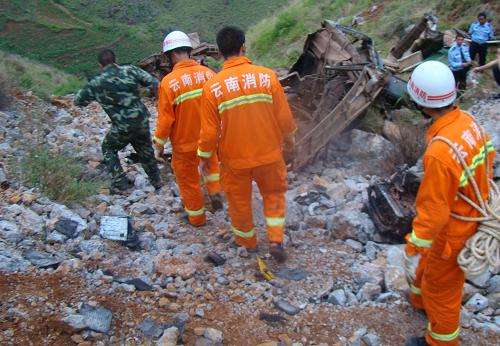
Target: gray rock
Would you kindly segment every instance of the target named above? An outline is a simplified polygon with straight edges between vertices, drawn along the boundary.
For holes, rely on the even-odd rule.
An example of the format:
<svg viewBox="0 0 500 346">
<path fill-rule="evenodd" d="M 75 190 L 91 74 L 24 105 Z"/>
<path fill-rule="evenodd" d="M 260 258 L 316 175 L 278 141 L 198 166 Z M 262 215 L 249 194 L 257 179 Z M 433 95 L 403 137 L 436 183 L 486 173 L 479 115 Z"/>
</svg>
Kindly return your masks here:
<svg viewBox="0 0 500 346">
<path fill-rule="evenodd" d="M 332 304 L 337 305 L 345 306 L 347 302 L 347 299 L 345 291 L 342 289 L 337 289 L 330 293 L 330 294 L 327 301 Z"/>
<path fill-rule="evenodd" d="M 205 314 L 203 309 L 199 308 L 198 307 L 195 311 L 195 315 L 199 317 L 204 317 L 204 313 Z"/>
<path fill-rule="evenodd" d="M 275 307 L 289 315 L 293 315 L 297 314 L 300 310 L 299 308 L 293 305 L 287 301 L 279 298 L 279 299 L 274 300 L 274 303 Z"/>
<path fill-rule="evenodd" d="M 495 275 L 489 280 L 487 290 L 488 294 L 495 293 L 500 293 L 500 275 Z"/>
<path fill-rule="evenodd" d="M 219 342 L 219 344 L 207 339 L 208 338 L 200 337 L 198 338 L 197 338 L 194 345 L 197 346 L 217 346 L 221 345 Z"/>
<path fill-rule="evenodd" d="M 19 253 L 14 250 L 2 247 L 2 243 L 0 243 L 0 272 L 5 273 L 23 272 L 27 270 L 31 266 L 30 262 L 24 259 Z"/>
<path fill-rule="evenodd" d="M 483 310 L 488 307 L 489 303 L 488 299 L 480 294 L 481 293 L 475 293 L 469 300 L 465 305 L 465 308 L 472 312 L 477 312 Z"/>
<path fill-rule="evenodd" d="M 76 221 L 64 218 L 61 218 L 56 222 L 54 227 L 55 231 L 56 231 L 65 236 L 68 238 L 76 238 L 78 235 L 78 228 L 79 224 Z"/>
<path fill-rule="evenodd" d="M 488 282 L 492 275 L 489 271 L 489 269 L 482 274 L 474 277 L 468 277 L 467 280 L 473 284 L 475 286 L 481 288 L 485 288 L 488 286 Z"/>
<path fill-rule="evenodd" d="M 176 346 L 177 344 L 177 340 L 180 334 L 179 330 L 177 327 L 173 326 L 164 331 L 162 336 L 161 337 L 157 342 L 157 346 Z"/>
<path fill-rule="evenodd" d="M 276 272 L 276 276 L 280 278 L 287 279 L 285 280 L 300 281 L 306 279 L 309 274 L 308 272 L 300 268 L 290 268 L 284 267 L 282 268 Z"/>
<path fill-rule="evenodd" d="M 462 297 L 462 303 L 466 302 L 467 301 L 475 294 L 480 292 L 480 289 L 473 285 L 466 282 L 464 285 Z"/>
<path fill-rule="evenodd" d="M 361 302 L 368 301 L 372 301 L 376 299 L 381 293 L 382 289 L 379 285 L 368 282 L 368 283 L 364 284 L 360 291 L 358 292 L 357 297 Z"/>
<path fill-rule="evenodd" d="M 91 239 L 89 240 L 84 240 L 80 242 L 79 247 L 81 251 L 86 253 L 89 254 L 97 252 L 101 253 L 105 252 L 107 248 L 105 243 L 98 239 Z"/>
<path fill-rule="evenodd" d="M 384 280 L 384 274 L 382 270 L 379 266 L 372 263 L 367 262 L 362 264 L 358 263 L 354 263 L 350 268 L 354 279 L 357 284 L 362 285 L 368 282 L 379 285 L 382 285 Z"/>
<path fill-rule="evenodd" d="M 387 266 L 384 275 L 384 280 L 386 288 L 391 291 L 407 291 L 409 288 L 404 269 L 396 267 L 391 266 Z"/>
<path fill-rule="evenodd" d="M 367 258 L 371 261 L 375 260 L 377 257 L 377 255 L 379 250 L 376 244 L 372 241 L 367 241 L 366 245 L 365 246 L 365 251 Z"/>
<path fill-rule="evenodd" d="M 87 325 L 85 317 L 79 314 L 71 314 L 69 315 L 68 315 L 63 318 L 63 322 L 67 323 L 68 325 L 77 330 L 82 330 L 88 327 L 87 326 Z"/>
<path fill-rule="evenodd" d="M 379 336 L 377 334 L 371 333 L 366 333 L 362 338 L 362 339 L 367 346 L 379 346 L 381 345 Z"/>
<path fill-rule="evenodd" d="M 127 214 L 121 205 L 112 205 L 108 207 L 108 212 L 110 216 L 126 216 Z"/>
<path fill-rule="evenodd" d="M 214 328 L 206 328 L 203 336 L 207 339 L 213 342 L 218 343 L 222 343 L 223 341 L 223 335 L 222 331 L 218 330 Z"/>
<path fill-rule="evenodd" d="M 87 328 L 97 332 L 104 333 L 108 333 L 110 329 L 111 325 L 112 317 L 112 312 L 104 307 L 94 307 L 84 303 L 78 313 L 84 317 Z"/>
<path fill-rule="evenodd" d="M 355 240 L 351 239 L 348 239 L 345 241 L 346 245 L 347 245 L 354 249 L 354 250 L 358 252 L 362 252 L 363 250 L 363 244 Z"/>
<path fill-rule="evenodd" d="M 47 242 L 54 243 L 64 243 L 67 239 L 68 238 L 64 235 L 56 231 L 52 231 L 54 232 L 49 233 L 46 238 Z"/>
<path fill-rule="evenodd" d="M 45 268 L 56 267 L 65 259 L 56 255 L 44 252 L 34 251 L 30 250 L 24 252 L 22 255 L 34 265 L 39 268 Z"/>
<path fill-rule="evenodd" d="M 6 213 L 16 217 L 16 221 L 20 228 L 30 234 L 41 234 L 45 226 L 45 223 L 42 217 L 30 209 L 20 205 L 14 204 L 6 207 L 5 209 Z"/>
<path fill-rule="evenodd" d="M 83 231 L 87 229 L 87 222 L 78 215 L 63 205 L 53 203 L 51 207 L 50 217 L 55 220 L 68 220 L 75 222 L 77 225 L 76 230 L 72 231 L 74 233 L 73 237 L 79 236 Z M 60 229 L 58 231 L 62 233 Z M 69 225 L 66 221 L 64 222 Z"/>
<path fill-rule="evenodd" d="M 15 223 L 5 220 L 0 220 L 0 238 L 2 238 L 11 243 L 15 244 L 19 243 L 22 239 L 23 235 L 19 228 Z"/>
<path fill-rule="evenodd" d="M 137 202 L 132 205 L 131 205 L 130 209 L 131 213 L 138 216 L 141 215 L 146 215 L 153 214 L 154 212 L 150 207 L 150 206 L 144 203 Z"/>
<path fill-rule="evenodd" d="M 364 244 L 368 241 L 372 239 L 375 232 L 375 227 L 372 221 L 368 215 L 362 212 L 357 208 L 348 204 L 345 208 L 335 213 L 330 224 L 331 229 L 330 230 L 332 238 L 345 240 L 350 238 L 358 241 Z"/>
<path fill-rule="evenodd" d="M 163 327 L 161 324 L 157 323 L 152 319 L 148 317 L 142 321 L 139 325 L 139 328 L 146 337 L 151 338 L 158 338 L 162 335 L 163 331 Z"/>
<path fill-rule="evenodd" d="M 359 302 L 355 294 L 351 291 L 347 289 L 346 288 L 345 293 L 347 300 L 347 306 L 353 306 L 359 303 Z"/>
<path fill-rule="evenodd" d="M 246 248 L 244 247 L 238 247 L 237 250 L 237 256 L 244 258 L 248 258 L 249 256 L 249 254 Z"/>
<path fill-rule="evenodd" d="M 7 182 L 7 178 L 5 173 L 3 169 L 3 168 L 0 167 L 0 184 L 5 184 L 3 183 Z"/>
</svg>

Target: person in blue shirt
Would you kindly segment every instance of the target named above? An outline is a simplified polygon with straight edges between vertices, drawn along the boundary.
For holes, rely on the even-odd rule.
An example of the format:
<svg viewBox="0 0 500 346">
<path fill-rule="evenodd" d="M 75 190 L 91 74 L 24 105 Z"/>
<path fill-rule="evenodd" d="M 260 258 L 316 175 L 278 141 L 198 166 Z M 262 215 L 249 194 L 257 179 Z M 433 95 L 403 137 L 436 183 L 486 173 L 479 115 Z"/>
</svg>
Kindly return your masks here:
<svg viewBox="0 0 500 346">
<path fill-rule="evenodd" d="M 469 32 L 472 42 L 471 46 L 470 53 L 472 60 L 475 60 L 477 55 L 479 55 L 479 66 L 483 66 L 486 62 L 487 50 L 487 41 L 492 39 L 494 32 L 492 24 L 488 20 L 486 14 L 483 12 L 478 15 L 478 20 L 470 25 Z"/>
<path fill-rule="evenodd" d="M 450 48 L 448 52 L 448 62 L 456 81 L 458 89 L 462 91 L 466 89 L 466 84 L 467 74 L 472 64 L 472 61 L 469 52 L 469 46 L 464 42 L 464 38 L 462 34 L 457 33 L 456 37 L 455 42 Z"/>
</svg>

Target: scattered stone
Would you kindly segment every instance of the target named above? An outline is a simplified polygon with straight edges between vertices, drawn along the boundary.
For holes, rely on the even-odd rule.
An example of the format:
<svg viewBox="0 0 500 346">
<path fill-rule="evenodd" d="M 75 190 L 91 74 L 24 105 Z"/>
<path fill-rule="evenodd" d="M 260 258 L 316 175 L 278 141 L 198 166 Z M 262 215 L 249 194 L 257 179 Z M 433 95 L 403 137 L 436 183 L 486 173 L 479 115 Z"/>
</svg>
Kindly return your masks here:
<svg viewBox="0 0 500 346">
<path fill-rule="evenodd" d="M 126 284 L 132 285 L 139 291 L 153 291 L 154 289 L 153 287 L 142 280 L 138 278 L 135 278 L 125 281 Z"/>
<path fill-rule="evenodd" d="M 163 331 L 163 326 L 160 324 L 155 322 L 152 318 L 148 317 L 142 321 L 138 326 L 141 331 L 146 337 L 151 338 L 158 338 L 162 335 Z"/>
<path fill-rule="evenodd" d="M 63 205 L 54 203 L 51 208 L 50 216 L 53 221 L 54 227 L 56 226 L 59 221 L 64 220 L 59 226 L 61 230 L 57 229 L 59 232 L 66 235 L 66 234 L 62 232 L 68 232 L 68 234 L 71 234 L 71 238 L 74 238 L 80 235 L 83 231 L 87 229 L 87 222 L 78 215 Z M 76 229 L 73 229 L 74 225 L 73 223 L 76 223 Z M 66 227 L 68 227 L 66 230 L 62 230 Z"/>
<path fill-rule="evenodd" d="M 345 306 L 347 302 L 347 299 L 345 291 L 342 289 L 337 289 L 330 293 L 327 300 L 330 303 L 336 305 Z"/>
<path fill-rule="evenodd" d="M 46 241 L 50 243 L 64 243 L 67 239 L 68 238 L 64 235 L 56 231 L 53 231 L 47 235 Z"/>
<path fill-rule="evenodd" d="M 224 264 L 226 261 L 226 259 L 217 253 L 212 251 L 207 254 L 205 258 L 205 261 L 211 263 L 216 266 L 220 266 Z"/>
<path fill-rule="evenodd" d="M 249 256 L 249 254 L 246 248 L 244 247 L 238 247 L 237 250 L 237 256 L 244 258 L 248 258 Z"/>
<path fill-rule="evenodd" d="M 108 333 L 110 329 L 111 325 L 112 317 L 112 312 L 104 307 L 94 307 L 88 304 L 83 304 L 83 305 L 79 312 L 85 319 L 87 326 L 87 328 L 101 333 Z"/>
<path fill-rule="evenodd" d="M 483 310 L 488 307 L 489 303 L 488 299 L 480 294 L 481 293 L 475 293 L 469 300 L 465 305 L 465 309 L 466 308 L 470 311 L 475 313 L 476 312 Z"/>
<path fill-rule="evenodd" d="M 177 344 L 177 340 L 180 334 L 180 333 L 177 327 L 174 326 L 164 330 L 163 334 L 157 343 L 157 346 L 176 346 Z"/>
<path fill-rule="evenodd" d="M 485 288 L 488 286 L 488 282 L 492 275 L 488 270 L 483 273 L 483 274 L 473 277 L 468 277 L 467 280 L 473 284 L 475 286 L 481 288 Z"/>
<path fill-rule="evenodd" d="M 173 256 L 167 253 L 161 253 L 154 258 L 154 267 L 157 272 L 164 275 L 169 276 L 180 276 L 184 280 L 191 278 L 196 273 L 197 267 L 190 257 L 182 255 Z"/>
<path fill-rule="evenodd" d="M 362 338 L 362 339 L 367 346 L 380 346 L 381 344 L 379 336 L 373 333 L 366 333 Z"/>
<path fill-rule="evenodd" d="M 55 268 L 65 259 L 56 255 L 43 252 L 35 251 L 31 250 L 23 253 L 23 257 L 24 257 L 28 260 L 34 265 L 39 268 Z"/>
<path fill-rule="evenodd" d="M 295 281 L 300 281 L 306 279 L 309 273 L 306 271 L 300 268 L 290 268 L 284 267 L 279 270 L 275 273 L 277 277 L 284 279 Z"/>
<path fill-rule="evenodd" d="M 259 315 L 259 319 L 266 322 L 273 324 L 278 323 L 284 323 L 286 320 L 287 319 L 278 314 L 273 314 L 262 312 Z"/>
<path fill-rule="evenodd" d="M 346 244 L 355 250 L 355 251 L 360 252 L 363 250 L 363 244 L 355 240 L 351 239 L 347 239 L 345 242 Z"/>
<path fill-rule="evenodd" d="M 55 231 L 56 231 L 65 236 L 69 238 L 76 238 L 78 235 L 78 228 L 79 224 L 76 221 L 64 218 L 60 218 L 55 224 Z"/>
<path fill-rule="evenodd" d="M 289 315 L 293 315 L 297 314 L 300 310 L 299 308 L 295 306 L 283 299 L 275 299 L 274 302 L 275 307 Z"/>
<path fill-rule="evenodd" d="M 358 292 L 357 297 L 361 302 L 366 301 L 372 301 L 376 299 L 376 297 L 380 295 L 382 290 L 380 286 L 379 285 L 368 282 L 368 283 L 364 284 L 360 291 Z"/>
<path fill-rule="evenodd" d="M 213 342 L 218 343 L 222 343 L 223 341 L 223 334 L 221 331 L 214 328 L 206 328 L 204 332 L 204 337 Z"/>
</svg>

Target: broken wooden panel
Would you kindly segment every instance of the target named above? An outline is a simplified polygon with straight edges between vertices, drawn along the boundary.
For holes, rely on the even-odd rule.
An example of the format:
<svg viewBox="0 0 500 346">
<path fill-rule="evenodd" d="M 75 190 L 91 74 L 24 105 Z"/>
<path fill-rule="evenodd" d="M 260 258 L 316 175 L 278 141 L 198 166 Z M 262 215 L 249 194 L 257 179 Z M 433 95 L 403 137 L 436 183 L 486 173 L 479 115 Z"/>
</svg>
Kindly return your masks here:
<svg viewBox="0 0 500 346">
<path fill-rule="evenodd" d="M 390 51 L 390 53 L 394 58 L 398 59 L 402 57 L 403 55 L 414 43 L 427 28 L 428 19 L 425 15 L 411 30 L 402 37 Z"/>
</svg>

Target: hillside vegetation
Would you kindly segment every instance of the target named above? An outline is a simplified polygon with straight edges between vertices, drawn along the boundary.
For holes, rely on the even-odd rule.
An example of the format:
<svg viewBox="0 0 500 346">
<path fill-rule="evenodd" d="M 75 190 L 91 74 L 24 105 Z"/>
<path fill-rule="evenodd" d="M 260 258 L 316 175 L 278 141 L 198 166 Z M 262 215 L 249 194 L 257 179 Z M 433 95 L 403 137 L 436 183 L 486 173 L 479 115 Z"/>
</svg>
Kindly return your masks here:
<svg viewBox="0 0 500 346">
<path fill-rule="evenodd" d="M 82 86 L 84 81 L 72 75 L 68 74 L 56 69 L 13 54 L 10 54 L 0 51 L 0 88 L 4 89 L 3 93 L 7 93 L 7 89 L 16 88 L 26 90 L 30 90 L 39 97 L 46 99 L 52 95 L 63 95 L 74 92 L 77 89 Z"/>
<path fill-rule="evenodd" d="M 439 26 L 441 30 L 454 27 L 466 29 L 480 11 L 486 10 L 492 14 L 498 13 L 499 7 L 498 2 L 492 2 L 477 0 L 428 0 L 424 2 L 416 0 L 388 0 L 382 1 L 360 0 L 297 0 L 280 12 L 260 22 L 249 30 L 248 44 L 250 55 L 259 62 L 266 65 L 277 67 L 285 67 L 294 62 L 301 52 L 307 34 L 318 29 L 322 20 L 326 18 L 336 20 L 341 24 L 350 25 L 354 16 L 360 15 L 364 18 L 365 22 L 356 28 L 371 36 L 374 40 L 376 49 L 384 55 L 388 52 L 393 43 L 404 33 L 405 28 L 414 23 L 424 14 L 428 12 L 433 12 L 439 16 Z"/>
<path fill-rule="evenodd" d="M 90 75 L 96 71 L 95 56 L 98 50 L 105 47 L 111 47 L 115 49 L 122 63 L 134 63 L 146 56 L 160 49 L 163 36 L 167 31 L 176 28 L 190 32 L 198 31 L 204 40 L 213 40 L 215 31 L 225 24 L 237 24 L 245 29 L 289 2 L 285 0 L 255 0 L 251 1 L 223 0 L 198 1 L 194 0 L 14 0 L 0 0 L 0 49 L 51 65 L 71 73 Z"/>
</svg>

